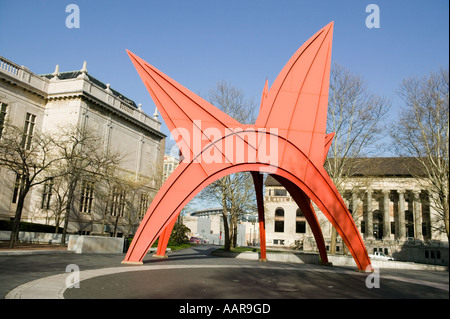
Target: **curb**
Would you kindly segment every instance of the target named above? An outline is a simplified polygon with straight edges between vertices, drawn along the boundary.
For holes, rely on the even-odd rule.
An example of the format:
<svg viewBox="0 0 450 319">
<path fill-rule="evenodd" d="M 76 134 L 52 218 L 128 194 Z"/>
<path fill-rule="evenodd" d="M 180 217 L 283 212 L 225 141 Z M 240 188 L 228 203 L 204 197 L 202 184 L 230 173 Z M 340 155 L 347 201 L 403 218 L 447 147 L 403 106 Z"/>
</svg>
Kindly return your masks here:
<svg viewBox="0 0 450 319">
<path fill-rule="evenodd" d="M 389 261 L 372 260 L 372 266 L 383 269 L 399 269 L 418 270 L 441 271 L 450 271 L 448 266 L 425 264 L 420 264 L 411 262 Z M 308 264 L 320 264 L 318 255 L 305 253 L 277 252 L 275 253 L 267 253 L 267 261 L 274 262 L 288 262 Z M 228 252 L 220 250 L 217 250 L 210 253 L 213 255 L 221 257 L 254 260 L 258 260 L 260 257 L 260 253 L 256 252 Z M 352 257 L 333 255 L 328 255 L 329 262 L 329 266 L 334 266 L 357 267 Z"/>
<path fill-rule="evenodd" d="M 26 255 L 55 254 L 73 254 L 74 252 L 75 251 L 63 250 L 12 250 L 10 251 L 0 251 L 0 256 L 7 256 L 22 255 Z"/>
</svg>

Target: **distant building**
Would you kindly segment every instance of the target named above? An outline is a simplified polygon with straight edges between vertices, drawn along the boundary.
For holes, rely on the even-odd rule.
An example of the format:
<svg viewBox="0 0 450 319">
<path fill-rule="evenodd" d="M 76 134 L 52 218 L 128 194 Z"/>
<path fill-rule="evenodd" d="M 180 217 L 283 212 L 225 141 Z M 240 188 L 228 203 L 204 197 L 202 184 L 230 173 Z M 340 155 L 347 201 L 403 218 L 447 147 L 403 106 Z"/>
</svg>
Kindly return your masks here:
<svg viewBox="0 0 450 319">
<path fill-rule="evenodd" d="M 125 201 L 134 196 L 134 206 L 139 207 L 139 217 L 142 217 L 160 186 L 162 174 L 163 157 L 165 150 L 165 135 L 160 131 L 161 125 L 156 113 L 154 117 L 149 116 L 143 112 L 140 106 L 106 84 L 89 74 L 85 62 L 81 70 L 61 73 L 58 65 L 52 74 L 39 75 L 0 56 L 0 129 L 7 122 L 27 130 L 31 138 L 35 130 L 49 131 L 56 130 L 59 126 L 70 125 L 89 128 L 102 137 L 105 149 L 119 150 L 126 155 L 119 165 L 119 169 L 131 179 L 149 181 L 143 189 L 139 190 L 139 195 L 125 192 L 110 195 L 114 205 L 110 205 L 108 211 L 94 204 L 101 202 L 97 197 L 99 189 L 88 180 L 79 181 L 79 187 L 76 191 L 76 213 L 69 225 L 69 232 L 87 234 L 112 232 L 112 223 L 117 223 L 119 235 L 134 232 L 140 222 L 139 218 L 130 224 L 127 215 Z M 34 187 L 27 197 L 22 217 L 23 221 L 51 224 L 55 222 L 52 209 L 57 196 L 50 182 L 45 185 Z M 15 195 L 16 176 L 0 166 L 0 219 L 11 219 L 14 215 L 16 207 Z"/>
<path fill-rule="evenodd" d="M 164 157 L 163 177 L 163 181 L 167 180 L 167 179 L 173 172 L 179 164 L 179 158 L 171 155 L 165 154 Z"/>
<path fill-rule="evenodd" d="M 411 172 L 420 173 L 420 167 L 414 158 L 368 158 L 358 159 L 361 163 L 344 182 L 342 196 L 347 205 L 364 240 L 369 253 L 376 251 L 381 251 L 400 260 L 421 262 L 437 264 L 448 264 L 448 240 L 446 235 L 437 231 L 443 225 L 443 221 L 438 215 L 430 203 L 430 195 L 426 186 L 428 182 L 425 177 L 417 179 Z M 311 231 L 301 211 L 286 190 L 273 177 L 268 176 L 265 182 L 265 200 L 266 234 L 267 246 L 290 248 L 299 248 L 307 250 L 316 250 L 316 244 Z M 317 215 L 328 249 L 330 245 L 332 226 L 323 214 L 315 206 Z M 338 238 L 337 252 L 342 253 L 344 249 L 342 241 Z"/>
<path fill-rule="evenodd" d="M 183 223 L 185 225 L 191 230 L 190 237 L 198 238 L 203 242 L 212 244 L 223 245 L 224 243 L 224 231 L 222 207 L 213 207 L 192 212 L 182 217 Z M 259 230 L 256 215 L 248 214 L 242 216 L 238 222 L 238 227 L 237 246 L 252 246 L 259 245 Z"/>
</svg>

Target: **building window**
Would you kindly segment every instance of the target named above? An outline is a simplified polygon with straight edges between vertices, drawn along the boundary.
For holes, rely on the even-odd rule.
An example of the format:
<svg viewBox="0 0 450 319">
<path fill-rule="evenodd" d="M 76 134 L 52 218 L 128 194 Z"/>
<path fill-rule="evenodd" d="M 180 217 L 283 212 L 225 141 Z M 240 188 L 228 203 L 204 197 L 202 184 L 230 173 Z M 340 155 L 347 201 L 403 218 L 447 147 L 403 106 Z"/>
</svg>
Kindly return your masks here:
<svg viewBox="0 0 450 319">
<path fill-rule="evenodd" d="M 115 216 L 124 217 L 125 199 L 125 190 L 123 190 L 117 187 L 113 187 L 113 189 L 111 195 L 110 208 L 110 212 L 111 216 Z"/>
<path fill-rule="evenodd" d="M 438 250 L 434 251 L 436 250 L 425 250 L 425 258 L 437 259 L 441 259 L 441 252 Z"/>
<path fill-rule="evenodd" d="M 149 195 L 147 194 L 141 194 L 139 208 L 139 220 L 142 220 L 149 206 Z"/>
<path fill-rule="evenodd" d="M 22 146 L 25 150 L 29 150 L 31 146 L 31 142 L 33 135 L 35 123 L 36 116 L 30 113 L 27 113 L 26 116 L 22 141 Z"/>
<path fill-rule="evenodd" d="M 296 221 L 296 233 L 306 233 L 306 222 L 302 221 Z"/>
<path fill-rule="evenodd" d="M 422 235 L 424 236 L 428 236 L 428 227 L 427 223 L 423 223 L 422 226 Z"/>
<path fill-rule="evenodd" d="M 53 178 L 51 178 L 45 182 L 44 185 L 42 196 L 41 205 L 41 209 L 43 209 L 48 210 L 50 207 L 51 198 L 52 194 L 53 182 Z"/>
<path fill-rule="evenodd" d="M 7 104 L 0 102 L 0 138 L 1 138 L 5 122 L 6 116 L 6 114 Z"/>
<path fill-rule="evenodd" d="M 275 189 L 274 192 L 274 196 L 287 196 L 287 191 L 284 189 Z"/>
<path fill-rule="evenodd" d="M 414 238 L 414 217 L 413 212 L 412 212 L 408 210 L 406 211 L 405 212 L 405 221 L 406 233 L 407 237 Z"/>
<path fill-rule="evenodd" d="M 373 235 L 375 239 L 381 240 L 383 237 L 383 216 L 381 211 L 379 210 L 374 210 L 373 213 Z"/>
<path fill-rule="evenodd" d="M 94 182 L 86 180 L 85 179 L 82 183 L 81 191 L 80 210 L 81 213 L 91 213 L 92 211 L 92 205 L 94 197 L 93 198 L 94 190 Z"/>
<path fill-rule="evenodd" d="M 274 231 L 277 232 L 284 232 L 284 209 L 280 208 L 277 208 L 275 211 L 275 222 L 274 227 L 275 225 Z"/>
<path fill-rule="evenodd" d="M 296 212 L 296 233 L 306 233 L 306 226 L 305 217 L 299 207 Z"/>
<path fill-rule="evenodd" d="M 13 194 L 12 203 L 17 203 L 19 198 L 20 192 L 25 182 L 25 179 L 24 175 L 20 174 L 16 174 L 16 178 L 14 186 Z"/>
</svg>

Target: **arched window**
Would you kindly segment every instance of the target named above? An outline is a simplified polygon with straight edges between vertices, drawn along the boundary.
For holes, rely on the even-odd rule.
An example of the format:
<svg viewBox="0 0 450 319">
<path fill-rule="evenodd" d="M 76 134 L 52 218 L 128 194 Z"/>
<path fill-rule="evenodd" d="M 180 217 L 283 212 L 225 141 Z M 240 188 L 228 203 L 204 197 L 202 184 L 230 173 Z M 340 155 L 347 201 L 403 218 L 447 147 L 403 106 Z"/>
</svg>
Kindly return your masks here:
<svg viewBox="0 0 450 319">
<path fill-rule="evenodd" d="M 282 208 L 277 208 L 275 211 L 275 216 L 274 231 L 277 232 L 284 232 L 284 209 Z"/>
</svg>

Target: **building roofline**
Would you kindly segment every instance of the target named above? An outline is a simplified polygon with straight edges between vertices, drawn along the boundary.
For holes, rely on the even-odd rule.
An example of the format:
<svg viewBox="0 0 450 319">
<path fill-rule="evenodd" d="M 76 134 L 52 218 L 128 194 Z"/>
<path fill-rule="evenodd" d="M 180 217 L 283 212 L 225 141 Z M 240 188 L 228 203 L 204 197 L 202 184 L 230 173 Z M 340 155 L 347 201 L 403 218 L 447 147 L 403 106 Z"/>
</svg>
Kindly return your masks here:
<svg viewBox="0 0 450 319">
<path fill-rule="evenodd" d="M 42 98 L 47 100 L 64 98 L 79 97 L 86 98 L 104 107 L 108 107 L 108 110 L 120 116 L 138 126 L 161 138 L 168 137 L 158 129 L 161 123 L 158 119 L 150 116 L 137 107 L 135 102 L 96 78 L 88 74 L 85 63 L 82 70 L 76 71 L 59 72 L 58 65 L 54 73 L 38 75 L 32 72 L 24 66 L 21 66 L 1 56 L 0 57 L 0 73 L 4 79 L 14 85 L 18 85 L 24 89 L 38 95 Z M 91 86 L 97 88 L 91 92 L 87 92 L 85 84 L 80 84 L 68 91 L 58 91 L 52 92 L 59 81 L 63 82 L 77 79 L 86 81 Z"/>
<path fill-rule="evenodd" d="M 137 109 L 138 107 L 134 101 L 128 98 L 116 90 L 111 88 L 110 86 L 99 80 L 93 76 L 86 72 L 85 74 L 88 78 L 88 80 L 105 90 L 109 89 L 108 90 L 116 97 L 131 105 Z M 59 80 L 64 80 L 75 79 L 82 75 L 83 71 L 80 70 L 76 71 L 67 71 L 58 73 L 57 75 L 53 74 L 42 74 L 38 76 L 46 78 L 50 80 L 55 78 L 55 77 Z"/>
<path fill-rule="evenodd" d="M 405 177 L 409 178 L 418 177 L 426 177 L 426 172 L 420 161 L 414 157 L 375 157 L 371 158 L 355 158 L 349 159 L 350 173 L 346 175 L 351 178 L 364 177 Z M 281 186 L 281 184 L 273 177 L 269 175 L 265 181 L 265 186 Z M 324 165 L 325 169 L 327 168 L 326 162 Z M 333 159 L 327 159 L 328 161 Z"/>
</svg>

